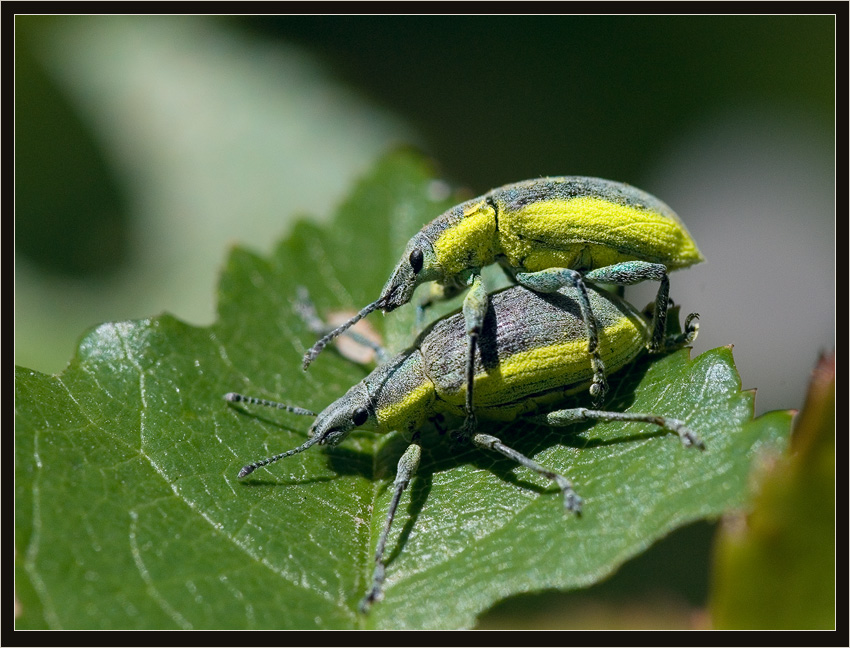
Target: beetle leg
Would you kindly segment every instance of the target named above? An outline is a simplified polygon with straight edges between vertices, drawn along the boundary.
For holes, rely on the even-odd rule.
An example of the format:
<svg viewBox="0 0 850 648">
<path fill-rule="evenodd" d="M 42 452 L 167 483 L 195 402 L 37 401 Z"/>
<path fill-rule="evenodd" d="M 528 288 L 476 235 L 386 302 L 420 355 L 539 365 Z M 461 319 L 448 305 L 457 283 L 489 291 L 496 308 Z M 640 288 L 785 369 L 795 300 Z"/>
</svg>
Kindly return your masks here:
<svg viewBox="0 0 850 648">
<path fill-rule="evenodd" d="M 699 327 L 698 321 L 699 317 L 699 313 L 691 313 L 686 317 L 682 334 L 668 336 L 665 340 L 664 345 L 664 349 L 674 349 L 684 345 L 690 345 L 696 338 L 698 333 Z"/>
<path fill-rule="evenodd" d="M 627 261 L 587 272 L 584 278 L 595 283 L 611 284 L 619 286 L 633 285 L 647 280 L 659 281 L 659 286 L 656 297 L 651 324 L 652 333 L 648 347 L 650 351 L 654 353 L 664 350 L 665 346 L 666 325 L 669 297 L 669 278 L 666 265 L 641 261 Z"/>
<path fill-rule="evenodd" d="M 596 319 L 593 314 L 585 284 L 581 273 L 575 270 L 567 268 L 550 268 L 539 272 L 527 273 L 516 273 L 517 282 L 529 289 L 536 292 L 547 293 L 554 292 L 563 287 L 568 286 L 576 288 L 578 292 L 578 302 L 585 325 L 588 342 L 588 352 L 591 357 L 591 363 L 593 371 L 593 377 L 589 392 L 596 402 L 600 402 L 608 388 L 605 376 L 605 368 L 598 351 L 598 331 Z"/>
<path fill-rule="evenodd" d="M 480 448 L 497 452 L 555 482 L 561 490 L 564 498 L 564 505 L 567 510 L 580 513 L 582 504 L 582 500 L 574 490 L 570 481 L 565 477 L 543 467 L 524 455 L 506 445 L 499 439 L 490 435 L 478 433 L 471 437 L 472 443 Z"/>
<path fill-rule="evenodd" d="M 413 441 L 399 460 L 394 485 L 393 495 L 376 548 L 374 560 L 375 564 L 371 586 L 359 604 L 359 611 L 365 614 L 372 604 L 380 600 L 383 596 L 383 586 L 386 568 L 384 561 L 384 554 L 390 529 L 402 495 L 418 468 L 421 456 L 421 447 L 418 433 L 413 436 Z"/>
<path fill-rule="evenodd" d="M 475 354 L 478 338 L 482 329 L 489 304 L 489 299 L 480 273 L 475 272 L 469 279 L 470 289 L 464 299 L 463 310 L 467 339 L 466 380 L 465 420 L 461 432 L 468 437 L 473 433 L 476 426 L 473 403 L 473 398 L 475 367 Z"/>
<path fill-rule="evenodd" d="M 593 410 L 580 407 L 576 408 L 559 410 L 535 416 L 531 420 L 553 427 L 564 427 L 587 420 L 650 423 L 677 434 L 685 447 L 693 446 L 701 450 L 705 449 L 705 443 L 681 420 L 657 415 L 637 413 Z"/>
</svg>

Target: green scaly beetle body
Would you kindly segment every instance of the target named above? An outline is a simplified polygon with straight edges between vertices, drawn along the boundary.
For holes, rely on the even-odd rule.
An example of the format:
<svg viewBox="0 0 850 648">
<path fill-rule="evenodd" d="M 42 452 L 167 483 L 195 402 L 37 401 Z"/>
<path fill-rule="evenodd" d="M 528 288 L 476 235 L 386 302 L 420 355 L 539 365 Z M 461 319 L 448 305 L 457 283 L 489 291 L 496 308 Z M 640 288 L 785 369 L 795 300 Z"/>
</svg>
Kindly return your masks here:
<svg viewBox="0 0 850 648">
<path fill-rule="evenodd" d="M 455 207 L 436 218 L 412 238 L 380 296 L 386 301 L 382 308 L 386 313 L 409 301 L 416 286 L 426 281 L 457 283 L 466 271 L 498 262 L 515 272 L 535 272 L 555 267 L 569 268 L 583 272 L 633 260 L 662 264 L 669 270 L 685 268 L 703 260 L 698 248 L 678 216 L 664 203 L 649 194 L 629 185 L 603 179 L 572 176 L 531 180 L 504 186 Z M 409 258 L 417 249 L 422 251 L 425 260 L 417 273 Z"/>
<path fill-rule="evenodd" d="M 565 426 L 584 420 L 612 420 L 651 423 L 678 434 L 685 445 L 703 447 L 702 442 L 683 422 L 651 414 L 623 413 L 579 408 L 552 410 L 552 405 L 567 395 L 584 389 L 594 376 L 594 367 L 586 351 L 587 337 L 577 288 L 564 286 L 554 293 L 540 294 L 518 285 L 492 294 L 490 307 L 481 328 L 473 370 L 477 413 L 486 418 L 510 420 L 520 415 L 543 411 L 532 419 L 542 425 Z M 445 413 L 464 415 L 467 398 L 467 330 L 464 314 L 458 312 L 435 322 L 418 337 L 414 345 L 377 368 L 320 413 L 235 394 L 226 394 L 227 401 L 269 405 L 296 413 L 316 416 L 309 438 L 302 446 L 243 467 L 240 478 L 267 464 L 297 454 L 314 445 L 337 445 L 354 429 L 369 429 L 384 433 L 396 430 L 407 432 L 413 441 L 398 463 L 392 500 L 376 551 L 372 585 L 360 605 L 363 612 L 382 596 L 385 568 L 383 559 L 387 538 L 401 495 L 416 472 L 421 454 L 419 430 L 427 421 Z M 612 373 L 629 364 L 652 341 L 650 320 L 626 302 L 605 291 L 590 287 L 587 293 L 598 323 L 598 354 Z M 545 468 L 488 434 L 474 432 L 461 437 L 480 448 L 497 452 L 556 482 L 563 493 L 566 510 L 580 511 L 582 501 L 566 478 Z M 692 342 L 698 329 L 687 318 L 684 334 L 668 340 L 670 347 Z"/>
<path fill-rule="evenodd" d="M 476 411 L 482 418 L 507 420 L 587 387 L 593 376 L 591 363 L 586 352 L 586 338 L 580 310 L 571 289 L 562 289 L 558 293 L 542 294 L 517 286 L 493 294 L 479 340 L 474 373 Z M 435 323 L 419 337 L 414 347 L 376 370 L 365 381 L 375 415 L 375 429 L 383 432 L 402 429 L 415 430 L 427 418 L 441 412 L 463 416 L 466 391 L 466 339 L 463 315 L 456 313 Z M 600 354 L 612 373 L 632 361 L 648 343 L 649 326 L 646 318 L 626 301 L 592 289 L 589 295 L 599 322 Z"/>
</svg>

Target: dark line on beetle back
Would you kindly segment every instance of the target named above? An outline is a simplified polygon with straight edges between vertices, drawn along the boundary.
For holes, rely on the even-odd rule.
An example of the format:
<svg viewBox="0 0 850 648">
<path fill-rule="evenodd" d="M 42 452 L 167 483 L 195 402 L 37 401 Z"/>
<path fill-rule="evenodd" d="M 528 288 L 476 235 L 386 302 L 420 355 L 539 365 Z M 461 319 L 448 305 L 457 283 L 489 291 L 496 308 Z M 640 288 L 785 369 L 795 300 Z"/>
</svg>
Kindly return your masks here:
<svg viewBox="0 0 850 648">
<path fill-rule="evenodd" d="M 495 232 L 497 235 L 499 232 L 499 211 L 497 203 L 490 197 L 486 197 L 486 201 L 492 208 L 494 212 Z"/>
</svg>

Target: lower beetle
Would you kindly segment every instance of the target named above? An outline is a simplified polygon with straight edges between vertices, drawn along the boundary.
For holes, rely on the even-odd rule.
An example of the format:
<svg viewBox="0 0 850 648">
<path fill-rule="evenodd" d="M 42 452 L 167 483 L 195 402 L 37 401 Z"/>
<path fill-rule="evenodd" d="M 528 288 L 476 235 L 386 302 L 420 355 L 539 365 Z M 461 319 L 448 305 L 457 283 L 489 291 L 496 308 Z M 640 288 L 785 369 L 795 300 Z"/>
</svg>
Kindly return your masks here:
<svg viewBox="0 0 850 648">
<path fill-rule="evenodd" d="M 584 390 L 594 377 L 594 368 L 587 353 L 587 335 L 576 287 L 563 287 L 552 293 L 537 293 L 519 285 L 492 294 L 475 357 L 475 408 L 482 418 L 509 421 L 523 415 L 544 426 L 565 426 L 587 420 L 651 423 L 677 434 L 684 445 L 704 449 L 702 440 L 680 420 L 651 414 L 604 411 L 581 408 L 557 409 L 552 406 L 568 395 Z M 244 478 L 261 467 L 304 451 L 314 445 L 337 445 L 355 428 L 385 433 L 397 430 L 407 433 L 412 441 L 398 463 L 393 495 L 376 550 L 373 580 L 359 607 L 364 612 L 381 597 L 385 575 L 384 552 L 391 525 L 402 495 L 417 470 L 421 454 L 420 427 L 444 414 L 465 416 L 467 355 L 466 330 L 463 313 L 455 313 L 433 323 L 417 338 L 415 344 L 376 369 L 320 413 L 234 393 L 227 393 L 225 400 L 276 407 L 298 414 L 316 416 L 307 441 L 295 449 L 244 466 L 237 477 Z M 614 294 L 588 286 L 586 291 L 598 323 L 599 356 L 611 374 L 631 363 L 644 348 L 655 349 L 651 319 Z M 580 512 L 583 502 L 567 478 L 543 467 L 488 433 L 473 431 L 462 438 L 477 447 L 499 453 L 555 482 L 562 492 L 566 511 Z M 665 338 L 664 350 L 692 342 L 698 330 L 696 313 L 687 317 L 683 333 Z"/>
</svg>

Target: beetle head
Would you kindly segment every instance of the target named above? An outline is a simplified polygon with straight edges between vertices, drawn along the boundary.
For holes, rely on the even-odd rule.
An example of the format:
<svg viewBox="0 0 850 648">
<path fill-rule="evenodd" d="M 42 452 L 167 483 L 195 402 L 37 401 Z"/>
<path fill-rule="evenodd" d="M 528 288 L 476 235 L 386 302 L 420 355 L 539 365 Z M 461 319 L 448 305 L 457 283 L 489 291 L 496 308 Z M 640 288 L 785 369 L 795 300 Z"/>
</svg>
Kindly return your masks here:
<svg viewBox="0 0 850 648">
<path fill-rule="evenodd" d="M 318 416 L 310 430 L 311 436 L 319 445 L 336 445 L 344 440 L 353 429 L 373 427 L 375 418 L 371 410 L 367 389 L 362 382 L 353 387 L 343 396 L 323 410 Z"/>
<path fill-rule="evenodd" d="M 441 280 L 443 276 L 442 268 L 437 261 L 437 257 L 432 245 L 426 236 L 421 231 L 410 240 L 401 258 L 383 289 L 379 300 L 381 309 L 385 312 L 389 312 L 400 306 L 409 302 L 417 286 L 428 281 Z"/>
</svg>

